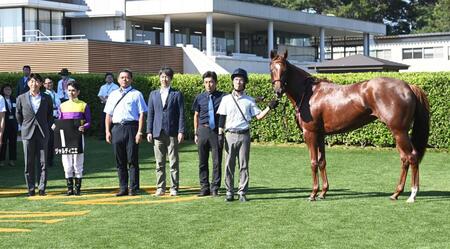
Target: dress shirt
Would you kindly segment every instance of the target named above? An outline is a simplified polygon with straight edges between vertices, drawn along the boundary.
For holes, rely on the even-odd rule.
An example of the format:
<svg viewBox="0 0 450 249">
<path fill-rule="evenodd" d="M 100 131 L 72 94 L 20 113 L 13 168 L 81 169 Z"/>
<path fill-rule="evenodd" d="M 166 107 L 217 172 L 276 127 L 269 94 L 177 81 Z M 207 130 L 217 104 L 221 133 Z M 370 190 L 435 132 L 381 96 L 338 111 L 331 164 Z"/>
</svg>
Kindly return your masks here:
<svg viewBox="0 0 450 249">
<path fill-rule="evenodd" d="M 32 108 L 35 114 L 38 110 L 41 102 L 41 95 L 39 94 L 35 95 L 37 96 L 32 96 L 30 92 L 30 100 Z"/>
<path fill-rule="evenodd" d="M 4 98 L 1 94 L 0 96 L 0 112 L 6 112 L 6 108 Z"/>
<path fill-rule="evenodd" d="M 120 87 L 116 84 L 112 82 L 113 83 L 107 83 L 103 84 L 100 88 L 97 96 L 106 97 L 108 97 L 112 91 L 113 91 L 119 88 Z"/>
<path fill-rule="evenodd" d="M 147 112 L 148 108 L 141 92 L 135 89 L 134 90 L 131 86 L 125 89 L 120 88 L 111 92 L 105 105 L 104 112 L 112 116 L 112 123 L 119 123 L 129 121 L 138 121 L 140 113 L 144 113 Z M 122 95 L 126 93 L 125 98 L 121 99 Z M 120 99 L 120 101 L 117 105 L 117 103 Z"/>
<path fill-rule="evenodd" d="M 205 124 L 209 124 L 209 120 L 208 105 L 210 92 L 204 92 L 196 96 L 193 104 L 192 109 L 194 112 L 198 112 L 199 114 L 199 124 L 201 125 Z M 211 95 L 213 101 L 214 109 L 214 113 L 217 113 L 217 111 L 221 102 L 222 98 L 225 94 L 222 92 L 218 91 L 214 91 Z M 217 115 L 215 115 L 215 120 L 216 128 L 218 123 Z"/>
<path fill-rule="evenodd" d="M 166 103 L 170 88 L 170 86 L 168 87 L 162 87 L 160 90 L 162 105 L 164 107 Z"/>
<path fill-rule="evenodd" d="M 229 94 L 223 97 L 217 112 L 217 114 L 226 115 L 225 130 L 246 130 L 250 128 L 250 124 L 249 123 L 254 116 L 258 115 L 261 111 L 256 104 L 254 99 L 244 93 L 240 96 L 235 95 L 234 92 L 231 94 Z M 233 99 L 234 97 L 245 117 L 244 119 L 236 104 Z"/>
</svg>

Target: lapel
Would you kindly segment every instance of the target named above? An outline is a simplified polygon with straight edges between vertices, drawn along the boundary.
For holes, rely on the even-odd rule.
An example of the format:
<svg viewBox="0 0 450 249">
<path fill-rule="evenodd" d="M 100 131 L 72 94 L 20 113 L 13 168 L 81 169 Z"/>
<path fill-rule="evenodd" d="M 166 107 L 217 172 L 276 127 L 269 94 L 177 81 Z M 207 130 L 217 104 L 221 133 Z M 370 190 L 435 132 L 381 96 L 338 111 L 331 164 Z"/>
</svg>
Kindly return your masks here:
<svg viewBox="0 0 450 249">
<path fill-rule="evenodd" d="M 31 102 L 30 97 L 31 99 L 30 92 L 31 91 L 27 91 L 23 96 L 25 99 L 25 103 L 27 103 L 27 104 L 30 109 L 32 113 L 34 113 Z"/>
<path fill-rule="evenodd" d="M 165 104 L 163 108 L 164 109 L 168 107 L 169 103 L 171 103 L 173 96 L 174 92 L 172 88 L 170 88 L 168 94 Z"/>
</svg>

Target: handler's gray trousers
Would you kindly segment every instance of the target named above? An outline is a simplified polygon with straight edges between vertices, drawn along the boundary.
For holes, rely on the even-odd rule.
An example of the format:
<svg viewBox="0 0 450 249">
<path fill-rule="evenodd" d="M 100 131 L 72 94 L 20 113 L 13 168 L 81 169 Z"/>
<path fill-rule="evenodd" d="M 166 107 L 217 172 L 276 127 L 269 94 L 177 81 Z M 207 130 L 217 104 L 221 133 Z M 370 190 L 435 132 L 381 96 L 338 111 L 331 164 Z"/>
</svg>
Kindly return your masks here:
<svg viewBox="0 0 450 249">
<path fill-rule="evenodd" d="M 249 132 L 242 134 L 227 132 L 226 135 L 225 147 L 226 153 L 226 165 L 225 184 L 227 192 L 227 195 L 234 195 L 234 177 L 236 162 L 236 156 L 239 164 L 239 182 L 238 195 L 245 195 L 248 190 L 249 180 L 249 171 L 248 167 L 249 163 L 250 147 L 250 134 Z"/>
</svg>

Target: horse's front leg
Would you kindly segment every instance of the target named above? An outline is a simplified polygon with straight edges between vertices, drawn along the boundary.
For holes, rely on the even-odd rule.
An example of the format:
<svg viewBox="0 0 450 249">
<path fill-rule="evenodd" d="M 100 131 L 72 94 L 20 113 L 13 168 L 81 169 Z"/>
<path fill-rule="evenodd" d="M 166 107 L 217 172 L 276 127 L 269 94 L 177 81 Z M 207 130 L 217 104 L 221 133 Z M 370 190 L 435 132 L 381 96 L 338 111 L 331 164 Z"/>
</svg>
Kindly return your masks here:
<svg viewBox="0 0 450 249">
<path fill-rule="evenodd" d="M 312 179 L 313 184 L 312 189 L 312 191 L 309 198 L 309 201 L 315 201 L 319 189 L 318 170 L 319 163 L 318 162 L 318 150 L 317 135 L 315 132 L 311 132 L 304 129 L 303 132 L 306 144 L 307 144 L 309 150 L 311 163 Z"/>
<path fill-rule="evenodd" d="M 329 188 L 329 186 L 326 169 L 325 149 L 325 144 L 324 137 L 323 135 L 319 137 L 318 142 L 318 165 L 322 182 L 322 188 L 321 192 L 319 196 L 319 199 L 325 199 L 326 194 Z"/>
</svg>

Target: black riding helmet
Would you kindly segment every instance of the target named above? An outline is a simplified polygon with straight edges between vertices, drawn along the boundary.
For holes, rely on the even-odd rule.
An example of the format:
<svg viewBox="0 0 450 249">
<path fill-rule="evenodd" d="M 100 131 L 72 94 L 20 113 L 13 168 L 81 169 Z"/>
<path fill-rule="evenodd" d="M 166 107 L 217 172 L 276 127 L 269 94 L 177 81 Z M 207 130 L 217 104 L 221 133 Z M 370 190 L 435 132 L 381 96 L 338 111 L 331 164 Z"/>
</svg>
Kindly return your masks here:
<svg viewBox="0 0 450 249">
<path fill-rule="evenodd" d="M 247 71 L 241 68 L 236 68 L 238 69 L 234 70 L 233 75 L 232 73 L 231 78 L 233 81 L 236 76 L 240 76 L 244 78 L 245 83 L 248 83 L 248 78 Z"/>
</svg>

